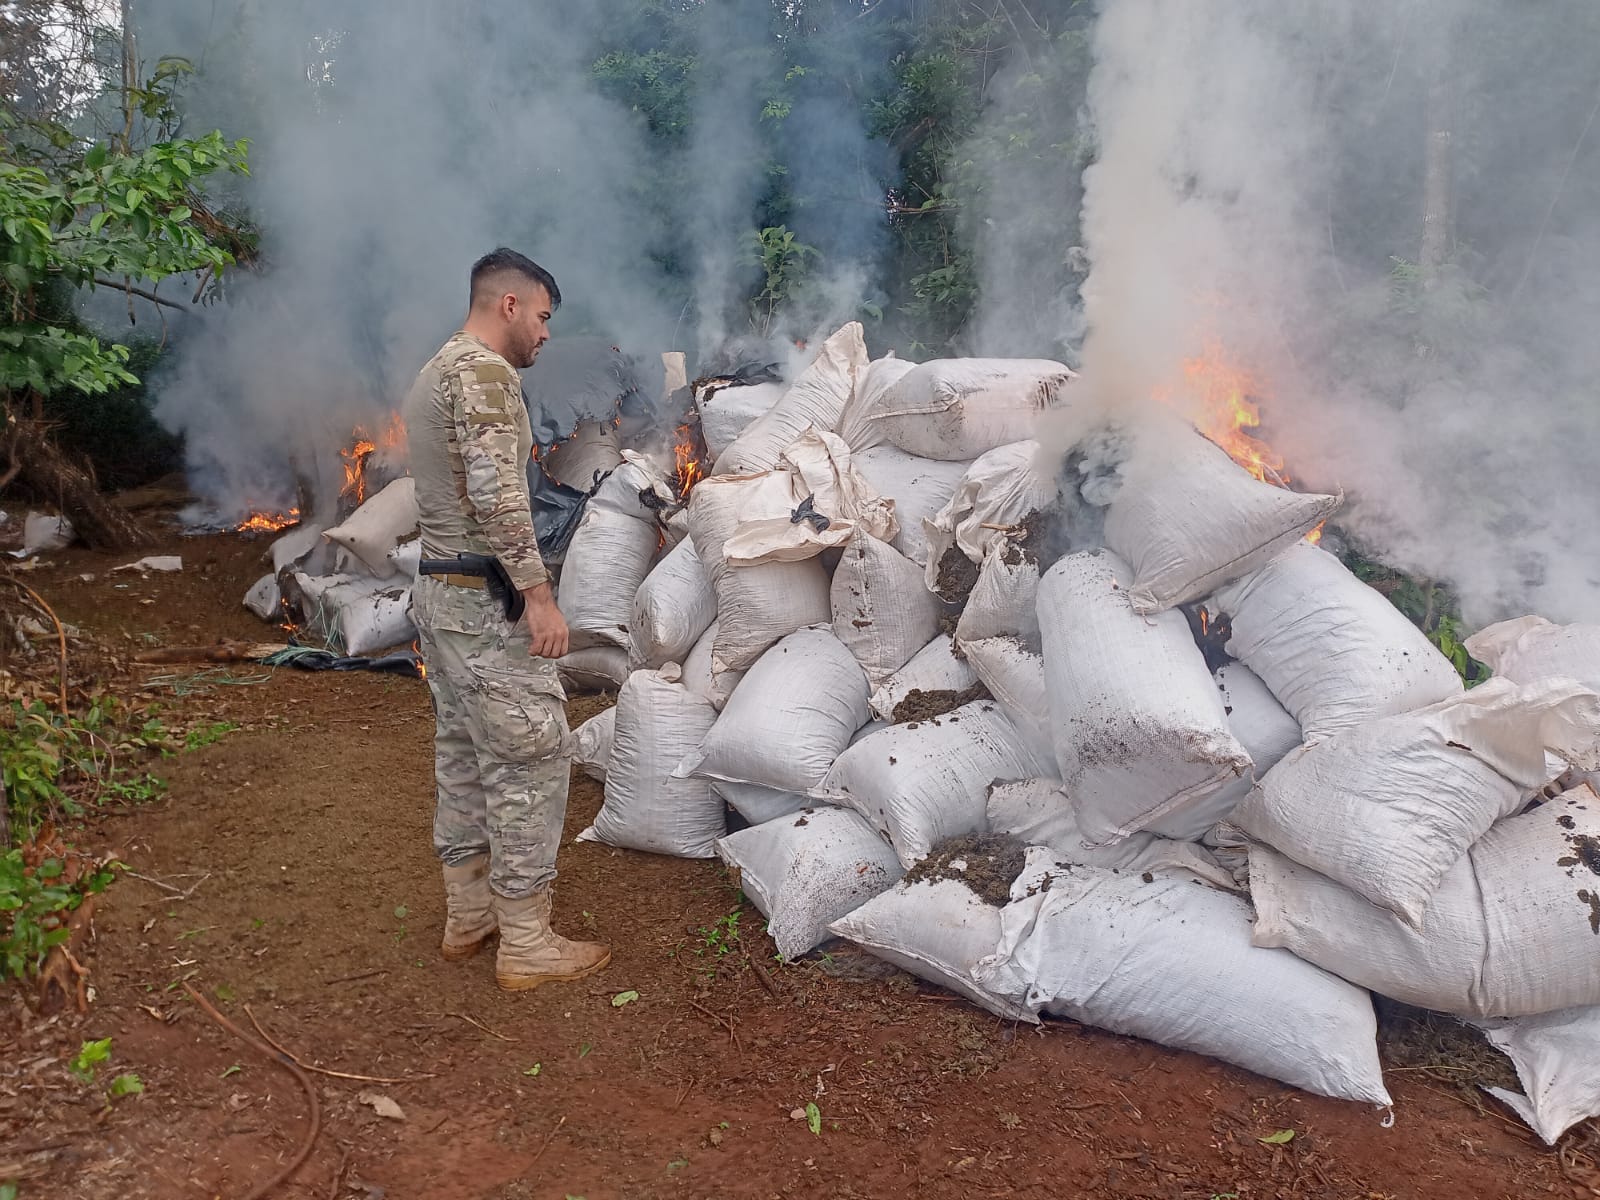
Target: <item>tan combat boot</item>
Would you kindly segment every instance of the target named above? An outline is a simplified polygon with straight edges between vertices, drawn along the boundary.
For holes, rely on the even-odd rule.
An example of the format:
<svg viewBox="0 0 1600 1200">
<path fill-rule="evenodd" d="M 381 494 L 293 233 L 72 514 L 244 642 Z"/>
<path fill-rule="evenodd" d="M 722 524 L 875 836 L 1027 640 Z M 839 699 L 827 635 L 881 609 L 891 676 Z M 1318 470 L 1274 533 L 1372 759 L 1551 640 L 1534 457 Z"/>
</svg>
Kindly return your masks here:
<svg viewBox="0 0 1600 1200">
<path fill-rule="evenodd" d="M 489 879 L 489 855 L 480 853 L 456 865 L 444 865 L 443 872 L 447 903 L 447 912 L 441 952 L 445 960 L 453 962 L 466 960 L 476 954 L 496 931 L 497 925 Z"/>
<path fill-rule="evenodd" d="M 496 964 L 497 985 L 506 990 L 528 990 L 550 981 L 572 981 L 592 975 L 608 964 L 611 958 L 610 946 L 599 943 L 571 941 L 555 933 L 550 926 L 553 893 L 547 888 L 518 900 L 495 895 L 494 904 L 501 934 Z"/>
</svg>

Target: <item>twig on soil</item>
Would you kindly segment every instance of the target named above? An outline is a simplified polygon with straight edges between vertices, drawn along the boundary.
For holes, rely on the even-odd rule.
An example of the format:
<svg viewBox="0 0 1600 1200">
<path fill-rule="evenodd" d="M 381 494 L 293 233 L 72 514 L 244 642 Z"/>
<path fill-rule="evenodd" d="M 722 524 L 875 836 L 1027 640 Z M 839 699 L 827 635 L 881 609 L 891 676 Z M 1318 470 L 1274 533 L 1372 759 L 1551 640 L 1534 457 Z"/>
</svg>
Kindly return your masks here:
<svg viewBox="0 0 1600 1200">
<path fill-rule="evenodd" d="M 186 900 L 191 898 L 198 887 L 210 877 L 209 871 L 186 890 L 179 889 L 153 878 L 125 868 L 123 874 L 151 884 L 167 892 L 179 900 Z"/>
<path fill-rule="evenodd" d="M 671 1111 L 676 1112 L 680 1107 L 692 1090 L 696 1082 L 695 1078 L 691 1077 L 688 1083 L 679 1095 Z"/>
<path fill-rule="evenodd" d="M 516 1042 L 516 1038 L 506 1036 L 495 1031 L 473 1018 L 463 1013 L 457 1012 L 447 1012 L 439 1015 L 450 1017 L 456 1017 L 476 1027 L 495 1038 L 509 1043 Z"/>
<path fill-rule="evenodd" d="M 329 1194 L 329 1200 L 337 1200 L 344 1180 L 350 1155 L 348 1148 L 342 1151 L 340 1162 L 335 1174 Z"/>
<path fill-rule="evenodd" d="M 558 1121 L 556 1126 L 530 1162 L 530 1166 L 538 1161 L 539 1159 L 548 1148 L 556 1135 L 566 1122 L 567 1118 L 564 1114 Z"/>
<path fill-rule="evenodd" d="M 388 969 L 381 968 L 333 978 L 322 981 L 325 987 L 340 983 L 357 981 L 388 974 Z"/>
<path fill-rule="evenodd" d="M 212 1020 L 267 1058 L 277 1063 L 293 1075 L 306 1095 L 310 1107 L 311 1117 L 309 1130 L 301 1147 L 283 1170 L 248 1193 L 244 1200 L 260 1200 L 289 1179 L 308 1158 L 321 1129 L 321 1109 L 315 1088 L 309 1077 L 287 1052 L 277 1052 L 240 1028 L 218 1010 L 188 982 L 184 981 L 183 986 L 186 993 Z"/>
<path fill-rule="evenodd" d="M 774 999 L 781 999 L 775 983 L 766 969 L 761 963 L 757 962 L 753 955 L 746 951 L 746 960 L 761 985 Z"/>
<path fill-rule="evenodd" d="M 269 1045 L 304 1069 L 335 1078 L 390 1084 L 402 1084 L 425 1078 L 432 1078 L 432 1075 L 419 1075 L 401 1078 L 381 1077 L 350 1073 L 324 1068 L 308 1063 L 284 1047 L 270 1036 L 259 1023 L 249 1005 L 245 1005 L 244 1010 L 254 1028 Z"/>
<path fill-rule="evenodd" d="M 6 578 L 28 596 L 51 620 L 54 624 L 58 642 L 59 660 L 59 688 L 58 705 L 61 716 L 66 719 L 68 712 L 67 648 L 65 627 L 49 604 L 35 591 L 9 574 Z"/>
<path fill-rule="evenodd" d="M 738 1037 L 735 1024 L 731 1017 L 722 1017 L 695 1001 L 690 999 L 686 1002 L 698 1011 L 710 1018 L 719 1025 L 726 1028 L 735 1047 L 742 1053 L 742 1046 Z"/>
</svg>

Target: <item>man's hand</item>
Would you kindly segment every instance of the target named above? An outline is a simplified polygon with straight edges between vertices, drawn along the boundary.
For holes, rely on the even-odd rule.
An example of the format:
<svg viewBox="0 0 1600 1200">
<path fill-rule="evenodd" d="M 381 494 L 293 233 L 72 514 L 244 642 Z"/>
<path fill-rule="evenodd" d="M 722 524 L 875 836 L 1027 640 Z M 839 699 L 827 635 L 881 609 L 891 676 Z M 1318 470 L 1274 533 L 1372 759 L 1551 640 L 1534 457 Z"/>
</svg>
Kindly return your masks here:
<svg viewBox="0 0 1600 1200">
<path fill-rule="evenodd" d="M 569 648 L 569 631 L 564 618 L 556 604 L 551 586 L 547 583 L 522 591 L 525 604 L 525 618 L 530 636 L 530 656 L 554 659 L 566 655 Z"/>
</svg>

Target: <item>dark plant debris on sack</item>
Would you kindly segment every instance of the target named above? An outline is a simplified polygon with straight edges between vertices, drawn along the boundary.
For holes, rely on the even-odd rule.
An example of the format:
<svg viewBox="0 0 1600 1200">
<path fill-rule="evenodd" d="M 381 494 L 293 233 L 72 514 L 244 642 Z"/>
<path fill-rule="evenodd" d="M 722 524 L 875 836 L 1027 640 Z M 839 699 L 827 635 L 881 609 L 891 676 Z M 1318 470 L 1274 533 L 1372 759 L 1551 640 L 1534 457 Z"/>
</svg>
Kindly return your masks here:
<svg viewBox="0 0 1600 1200">
<path fill-rule="evenodd" d="M 938 593 L 945 600 L 954 602 L 964 600 L 970 593 L 978 578 L 978 566 L 970 560 L 958 546 L 950 545 L 939 560 L 935 586 Z"/>
<path fill-rule="evenodd" d="M 953 880 L 961 882 L 985 903 L 995 907 L 1003 907 L 1009 902 L 1011 887 L 1023 870 L 1025 863 L 1025 843 L 1008 834 L 974 833 L 948 839 L 938 844 L 904 876 L 906 882 Z"/>
<path fill-rule="evenodd" d="M 993 698 L 983 683 L 979 682 L 963 690 L 945 689 L 925 691 L 921 689 L 911 689 L 891 712 L 891 723 L 895 725 L 931 720 L 945 715 L 969 703 Z"/>
</svg>

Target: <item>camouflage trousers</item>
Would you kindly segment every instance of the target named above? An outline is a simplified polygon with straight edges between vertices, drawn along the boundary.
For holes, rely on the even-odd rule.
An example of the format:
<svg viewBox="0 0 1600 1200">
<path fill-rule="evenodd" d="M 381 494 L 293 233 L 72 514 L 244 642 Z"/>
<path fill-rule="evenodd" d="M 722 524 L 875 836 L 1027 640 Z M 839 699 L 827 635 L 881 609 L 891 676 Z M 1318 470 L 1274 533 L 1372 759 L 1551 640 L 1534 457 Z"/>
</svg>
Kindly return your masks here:
<svg viewBox="0 0 1600 1200">
<path fill-rule="evenodd" d="M 490 885 L 497 894 L 517 899 L 552 883 L 566 808 L 573 741 L 567 726 L 562 691 L 552 663 L 529 656 L 526 626 L 511 627 L 484 594 L 422 577 L 414 588 L 412 609 L 436 714 L 434 849 L 449 866 L 486 851 L 490 856 Z"/>
</svg>

